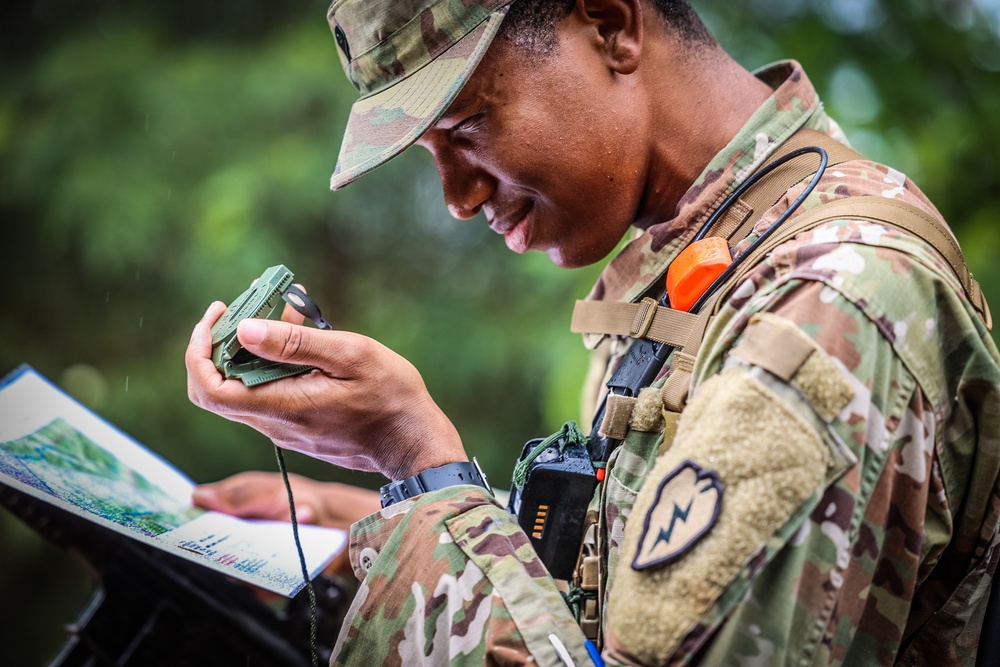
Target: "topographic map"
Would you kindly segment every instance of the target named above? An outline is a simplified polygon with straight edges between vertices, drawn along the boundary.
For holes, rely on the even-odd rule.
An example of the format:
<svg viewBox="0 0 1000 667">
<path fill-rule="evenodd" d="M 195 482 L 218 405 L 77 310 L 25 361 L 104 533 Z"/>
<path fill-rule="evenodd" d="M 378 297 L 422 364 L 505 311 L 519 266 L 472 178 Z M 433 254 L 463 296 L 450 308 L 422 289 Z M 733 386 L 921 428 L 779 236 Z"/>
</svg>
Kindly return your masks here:
<svg viewBox="0 0 1000 667">
<path fill-rule="evenodd" d="M 0 473 L 53 496 L 87 512 L 148 536 L 157 536 L 176 528 L 200 515 L 203 511 L 180 503 L 144 477 L 121 463 L 118 459 L 60 418 L 26 436 L 0 444 Z"/>
<path fill-rule="evenodd" d="M 164 551 L 290 598 L 305 584 L 290 524 L 284 522 L 250 521 L 193 507 L 191 497 L 195 484 L 172 465 L 77 402 L 26 365 L 0 380 L 0 484 L 76 514 L 93 522 Z M 345 546 L 347 536 L 344 531 L 314 526 L 299 526 L 301 543 L 309 577 L 314 577 Z"/>
</svg>

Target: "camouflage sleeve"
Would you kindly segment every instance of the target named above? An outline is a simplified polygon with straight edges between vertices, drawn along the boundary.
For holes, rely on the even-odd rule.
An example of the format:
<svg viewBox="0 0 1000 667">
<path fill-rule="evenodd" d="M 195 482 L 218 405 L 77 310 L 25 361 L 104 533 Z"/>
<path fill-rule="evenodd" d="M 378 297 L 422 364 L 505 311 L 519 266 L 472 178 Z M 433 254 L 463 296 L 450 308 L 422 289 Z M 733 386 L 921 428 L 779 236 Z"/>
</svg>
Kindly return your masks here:
<svg viewBox="0 0 1000 667">
<path fill-rule="evenodd" d="M 353 525 L 350 546 L 351 560 L 361 584 L 335 648 L 331 665 L 409 665 L 413 664 L 502 665 L 565 665 L 557 651 L 562 647 L 577 665 L 590 664 L 583 637 L 561 596 L 515 520 L 479 487 L 457 486 L 429 493 L 391 506 Z"/>
<path fill-rule="evenodd" d="M 919 664 L 973 664 L 982 615 L 997 558 L 998 474 L 1000 384 L 996 348 L 941 271 L 889 248 L 837 245 L 791 248 L 761 268 L 714 324 L 695 370 L 695 389 L 672 447 L 661 456 L 642 489 L 626 529 L 622 561 L 609 597 L 606 657 L 621 664 L 891 664 L 919 657 Z M 753 342 L 766 328 L 781 345 L 777 351 Z M 656 618 L 638 630 L 637 620 Z"/>
<path fill-rule="evenodd" d="M 902 642 L 920 568 L 930 568 L 950 538 L 952 525 L 938 465 L 933 460 L 935 429 L 932 409 L 912 373 L 893 351 L 889 342 L 859 308 L 817 283 L 790 283 L 769 305 L 770 311 L 811 333 L 851 385 L 853 397 L 829 426 L 829 436 L 848 446 L 855 461 L 843 475 L 816 495 L 808 513 L 749 584 L 747 596 L 730 611 L 727 622 L 704 653 L 704 664 L 731 665 L 751 657 L 781 664 L 801 655 L 810 664 L 893 664 Z M 766 376 L 771 385 L 781 384 L 771 373 Z"/>
</svg>

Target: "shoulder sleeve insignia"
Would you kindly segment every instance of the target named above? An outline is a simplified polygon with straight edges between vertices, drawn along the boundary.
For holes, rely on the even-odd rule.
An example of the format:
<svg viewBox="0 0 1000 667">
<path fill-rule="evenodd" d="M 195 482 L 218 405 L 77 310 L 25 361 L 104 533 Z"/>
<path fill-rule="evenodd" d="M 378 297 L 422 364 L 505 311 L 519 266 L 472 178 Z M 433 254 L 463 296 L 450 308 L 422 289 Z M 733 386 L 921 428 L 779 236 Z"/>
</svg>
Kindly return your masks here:
<svg viewBox="0 0 1000 667">
<path fill-rule="evenodd" d="M 646 514 L 644 525 L 632 566 L 637 571 L 662 567 L 680 558 L 694 547 L 714 526 L 719 516 L 724 489 L 717 473 L 711 470 L 705 470 L 691 460 L 687 460 L 663 478 L 658 487 L 654 502 Z"/>
</svg>

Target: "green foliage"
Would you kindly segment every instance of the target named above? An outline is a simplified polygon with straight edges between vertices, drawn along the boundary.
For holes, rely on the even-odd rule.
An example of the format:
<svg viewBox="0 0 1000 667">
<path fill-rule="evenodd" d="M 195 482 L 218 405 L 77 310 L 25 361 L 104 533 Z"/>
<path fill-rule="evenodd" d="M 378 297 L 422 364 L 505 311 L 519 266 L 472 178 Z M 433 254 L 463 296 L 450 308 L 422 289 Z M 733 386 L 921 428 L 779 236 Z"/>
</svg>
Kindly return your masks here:
<svg viewBox="0 0 1000 667">
<path fill-rule="evenodd" d="M 35 0 L 0 9 L 0 263 L 14 303 L 0 330 L 0 373 L 26 361 L 201 482 L 250 468 L 275 469 L 270 443 L 250 430 L 202 412 L 188 404 L 182 356 L 191 328 L 211 301 L 233 299 L 264 267 L 283 262 L 294 271 L 336 326 L 372 335 L 413 361 L 497 486 L 507 484 L 513 459 L 527 438 L 546 435 L 579 414 L 578 389 L 586 368 L 586 353 L 567 329 L 573 299 L 584 296 L 599 270 L 562 271 L 541 256 L 513 257 L 479 220 L 459 223 L 448 218 L 430 159 L 412 151 L 338 194 L 327 186 L 354 91 L 339 70 L 335 47 L 323 18 L 325 4 L 306 7 L 268 3 L 84 3 L 77 0 Z M 863 151 L 912 175 L 953 223 L 988 294 L 1000 295 L 1000 271 L 991 260 L 1000 249 L 997 149 L 1000 144 L 1000 57 L 997 2 L 757 0 L 747 3 L 706 0 L 694 3 L 727 48 L 749 68 L 788 56 L 801 61 L 835 117 Z M 0 514 L 0 598 L 7 600 L 0 622 L 9 636 L 38 636 L 11 664 L 37 664 L 61 642 L 59 627 L 80 607 L 83 590 L 61 573 L 72 561 L 42 546 L 8 516 Z M 374 486 L 381 481 L 292 457 L 290 468 L 317 477 Z M 69 596 L 42 590 L 48 585 L 74 588 Z M 44 626 L 28 633 L 25 622 Z"/>
</svg>

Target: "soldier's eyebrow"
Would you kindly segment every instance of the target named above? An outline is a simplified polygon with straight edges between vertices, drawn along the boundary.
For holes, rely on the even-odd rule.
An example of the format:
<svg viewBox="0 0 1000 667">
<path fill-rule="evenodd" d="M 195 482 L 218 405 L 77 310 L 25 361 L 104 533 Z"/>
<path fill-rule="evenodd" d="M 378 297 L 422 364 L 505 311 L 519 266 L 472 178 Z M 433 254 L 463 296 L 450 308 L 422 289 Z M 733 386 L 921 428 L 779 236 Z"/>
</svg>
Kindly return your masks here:
<svg viewBox="0 0 1000 667">
<path fill-rule="evenodd" d="M 463 99 L 457 99 L 449 106 L 438 120 L 436 125 L 441 126 L 445 126 L 453 124 L 461 120 L 463 116 L 467 114 L 469 109 L 473 107 L 474 97 Z"/>
<path fill-rule="evenodd" d="M 483 103 L 487 96 L 487 92 L 480 86 L 474 90 L 471 86 L 475 84 L 471 80 L 451 103 L 435 124 L 435 126 L 442 127 L 447 127 L 461 121 L 466 116 L 470 114 L 475 108 Z"/>
</svg>

